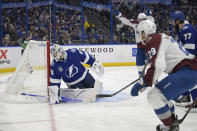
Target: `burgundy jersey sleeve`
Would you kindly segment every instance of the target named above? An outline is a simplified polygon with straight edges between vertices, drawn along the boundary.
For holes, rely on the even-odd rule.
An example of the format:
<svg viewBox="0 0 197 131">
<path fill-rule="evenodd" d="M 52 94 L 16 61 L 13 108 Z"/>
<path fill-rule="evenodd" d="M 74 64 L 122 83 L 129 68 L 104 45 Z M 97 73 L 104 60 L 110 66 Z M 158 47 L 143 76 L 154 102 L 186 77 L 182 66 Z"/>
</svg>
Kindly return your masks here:
<svg viewBox="0 0 197 131">
<path fill-rule="evenodd" d="M 155 73 L 156 68 L 156 64 L 155 63 L 157 59 L 160 46 L 161 42 L 161 34 L 155 34 L 151 36 L 153 37 L 152 38 L 148 43 L 147 41 L 145 49 L 147 56 L 148 54 L 148 58 L 151 64 L 150 67 L 147 71 L 145 75 L 144 76 L 144 80 L 147 85 L 148 86 L 152 86 Z"/>
</svg>

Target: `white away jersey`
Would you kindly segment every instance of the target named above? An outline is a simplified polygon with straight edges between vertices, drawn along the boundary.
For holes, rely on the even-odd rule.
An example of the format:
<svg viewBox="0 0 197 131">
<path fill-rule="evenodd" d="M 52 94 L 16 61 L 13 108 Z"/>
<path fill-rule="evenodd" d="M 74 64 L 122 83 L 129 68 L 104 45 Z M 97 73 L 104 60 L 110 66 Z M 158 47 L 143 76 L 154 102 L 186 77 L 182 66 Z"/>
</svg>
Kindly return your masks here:
<svg viewBox="0 0 197 131">
<path fill-rule="evenodd" d="M 151 63 L 151 65 L 144 77 L 145 83 L 146 81 L 147 86 L 152 86 L 154 83 L 159 77 L 163 72 L 170 73 L 175 72 L 182 67 L 186 65 L 190 66 L 193 69 L 197 70 L 197 60 L 194 55 L 191 54 L 184 49 L 181 44 L 180 44 L 171 37 L 164 34 L 154 34 L 150 37 L 152 38 L 146 43 L 146 46 L 142 45 L 142 44 L 138 47 L 143 48 L 144 48 L 146 53 L 148 54 L 149 59 Z"/>
<path fill-rule="evenodd" d="M 135 32 L 135 36 L 136 42 L 137 43 L 141 42 L 141 39 L 139 31 L 137 29 L 139 22 L 138 20 L 130 19 L 125 18 L 127 17 L 121 16 L 117 18 L 124 24 L 129 26 L 133 28 Z M 148 19 L 154 22 L 154 18 L 151 16 L 147 16 L 147 20 Z"/>
<path fill-rule="evenodd" d="M 131 21 L 125 17 L 123 16 L 122 16 L 118 18 L 122 23 L 129 26 L 133 28 L 135 32 L 135 35 L 136 43 L 139 43 L 141 41 L 140 34 L 137 30 L 138 22 L 139 21 Z"/>
</svg>

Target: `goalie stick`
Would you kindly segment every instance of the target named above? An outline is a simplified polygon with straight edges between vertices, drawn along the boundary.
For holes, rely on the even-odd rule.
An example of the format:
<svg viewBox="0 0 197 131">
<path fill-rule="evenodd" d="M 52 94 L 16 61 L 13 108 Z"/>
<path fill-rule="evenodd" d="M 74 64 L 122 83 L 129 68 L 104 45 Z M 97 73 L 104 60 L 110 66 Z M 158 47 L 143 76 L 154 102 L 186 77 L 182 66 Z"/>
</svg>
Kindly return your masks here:
<svg viewBox="0 0 197 131">
<path fill-rule="evenodd" d="M 59 97 L 62 98 L 58 101 L 61 102 L 84 102 L 81 100 L 77 99 L 73 99 L 66 97 Z M 48 96 L 39 95 L 33 94 L 21 93 L 21 95 L 32 96 L 33 97 L 37 97 L 45 99 L 48 99 Z"/>
<path fill-rule="evenodd" d="M 130 86 L 139 80 L 143 77 L 144 77 L 145 70 L 147 65 L 148 65 L 148 59 L 144 66 L 142 73 L 139 78 L 127 85 L 121 89 L 116 92 L 112 94 L 99 94 L 95 97 L 99 98 L 108 97 L 112 97 L 116 95 L 117 94 Z M 143 87 L 141 90 L 141 93 L 144 89 Z"/>
<path fill-rule="evenodd" d="M 178 120 L 178 123 L 181 124 L 189 113 L 194 105 L 197 103 L 197 97 L 190 106 L 186 113 L 185 114 L 182 118 Z"/>
</svg>

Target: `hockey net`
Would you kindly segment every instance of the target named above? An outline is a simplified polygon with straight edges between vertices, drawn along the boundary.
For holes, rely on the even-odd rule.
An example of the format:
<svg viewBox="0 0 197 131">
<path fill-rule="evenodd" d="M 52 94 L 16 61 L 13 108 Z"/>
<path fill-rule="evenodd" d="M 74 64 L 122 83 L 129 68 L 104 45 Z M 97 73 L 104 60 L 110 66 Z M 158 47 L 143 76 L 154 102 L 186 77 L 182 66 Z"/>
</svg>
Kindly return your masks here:
<svg viewBox="0 0 197 131">
<path fill-rule="evenodd" d="M 3 101 L 5 101 L 11 103 L 33 103 L 44 102 L 48 102 L 48 87 L 49 81 L 50 61 L 50 43 L 46 41 L 38 41 L 30 40 L 30 42 L 29 43 L 25 49 L 20 62 L 19 63 L 16 69 L 16 70 L 10 80 L 7 84 L 5 91 L 3 95 Z"/>
</svg>

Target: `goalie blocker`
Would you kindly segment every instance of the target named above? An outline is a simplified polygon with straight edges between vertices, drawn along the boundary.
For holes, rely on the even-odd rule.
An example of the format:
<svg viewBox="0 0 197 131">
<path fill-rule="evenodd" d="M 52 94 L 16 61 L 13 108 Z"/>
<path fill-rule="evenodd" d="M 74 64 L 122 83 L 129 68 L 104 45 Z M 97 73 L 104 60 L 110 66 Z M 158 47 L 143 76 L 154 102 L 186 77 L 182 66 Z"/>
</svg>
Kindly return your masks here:
<svg viewBox="0 0 197 131">
<path fill-rule="evenodd" d="M 77 99 L 78 98 L 84 101 L 84 102 L 95 101 L 96 97 L 96 94 L 101 93 L 102 87 L 102 82 L 97 79 L 99 78 L 94 77 L 90 74 L 88 69 L 81 64 L 86 64 L 90 65 L 93 70 L 97 75 L 101 76 L 104 74 L 104 70 L 102 64 L 94 59 L 91 55 L 86 52 L 75 49 L 77 48 L 69 49 L 64 51 L 62 47 L 56 44 L 51 48 L 51 55 L 52 55 L 54 59 L 51 64 L 49 93 L 49 97 L 50 101 L 51 104 L 58 103 L 58 97 L 61 96 Z M 61 79 L 69 87 L 67 88 L 60 88 L 61 86 Z"/>
</svg>

